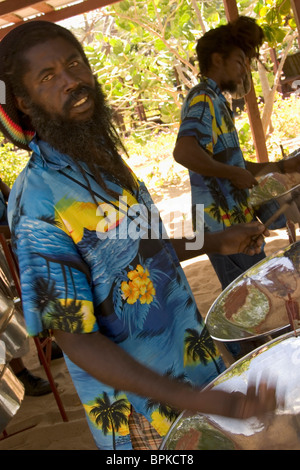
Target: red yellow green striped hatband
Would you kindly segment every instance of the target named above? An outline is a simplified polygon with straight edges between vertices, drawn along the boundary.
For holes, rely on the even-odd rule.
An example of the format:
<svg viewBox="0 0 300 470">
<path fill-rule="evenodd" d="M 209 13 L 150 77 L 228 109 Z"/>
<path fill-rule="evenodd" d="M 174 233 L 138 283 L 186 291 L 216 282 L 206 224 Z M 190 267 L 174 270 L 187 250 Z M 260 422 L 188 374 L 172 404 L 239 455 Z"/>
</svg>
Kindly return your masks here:
<svg viewBox="0 0 300 470">
<path fill-rule="evenodd" d="M 22 36 L 22 27 L 23 25 L 17 26 L 6 35 L 0 42 L 0 132 L 10 141 L 16 146 L 24 149 L 29 150 L 28 144 L 33 137 L 35 132 L 28 122 L 28 125 L 21 112 L 17 109 L 9 78 L 6 68 L 6 62 L 12 48 L 16 41 L 20 41 Z M 29 28 L 29 23 L 25 26 Z"/>
</svg>

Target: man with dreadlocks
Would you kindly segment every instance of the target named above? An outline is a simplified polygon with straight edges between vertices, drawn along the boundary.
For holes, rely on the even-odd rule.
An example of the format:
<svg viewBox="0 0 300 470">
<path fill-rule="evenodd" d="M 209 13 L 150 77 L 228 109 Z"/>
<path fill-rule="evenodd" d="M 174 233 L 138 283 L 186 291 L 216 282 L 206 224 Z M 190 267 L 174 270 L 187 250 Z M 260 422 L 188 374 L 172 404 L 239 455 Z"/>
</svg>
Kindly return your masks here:
<svg viewBox="0 0 300 470">
<path fill-rule="evenodd" d="M 223 93 L 228 92 L 237 98 L 249 93 L 251 85 L 250 61 L 258 55 L 258 50 L 264 39 L 263 31 L 252 18 L 241 16 L 235 21 L 208 31 L 198 40 L 196 49 L 201 75 L 200 83 L 189 91 L 182 108 L 181 123 L 174 152 L 174 157 L 176 161 L 189 169 L 192 197 L 192 213 L 197 204 L 204 203 L 205 229 L 209 232 L 216 232 L 232 225 L 252 221 L 254 214 L 248 202 L 250 188 L 257 184 L 256 176 L 273 172 L 291 172 L 300 171 L 300 156 L 276 162 L 260 163 L 249 162 L 244 160 L 234 122 L 233 114 Z M 237 277 L 266 256 L 263 250 L 255 256 L 248 256 L 243 253 L 228 255 L 212 253 L 209 257 L 219 279 L 223 289 Z"/>
<path fill-rule="evenodd" d="M 170 240 L 165 239 L 157 228 L 154 236 L 147 217 L 152 209 L 149 193 L 125 164 L 120 155 L 123 148 L 114 129 L 102 91 L 94 77 L 82 47 L 71 33 L 58 25 L 42 21 L 33 21 L 14 28 L 0 43 L 0 79 L 6 84 L 6 103 L 0 107 L 1 130 L 17 146 L 33 150 L 29 162 L 14 184 L 9 199 L 8 214 L 14 248 L 19 262 L 23 308 L 29 334 L 33 336 L 50 328 L 63 351 L 69 371 L 85 410 L 90 428 L 98 449 L 157 449 L 179 410 L 188 409 L 242 418 L 263 413 L 276 407 L 275 387 L 262 381 L 257 387 L 250 385 L 246 394 L 229 394 L 224 391 L 199 391 L 224 369 L 224 364 L 206 329 Z M 221 235 L 208 236 L 203 249 L 191 253 L 195 256 L 205 251 L 242 252 L 254 254 L 262 245 L 264 226 L 254 223 L 229 230 Z M 134 217 L 136 205 L 144 216 L 143 222 L 151 236 L 134 236 L 138 217 Z M 201 354 L 191 353 L 189 344 L 195 338 L 211 352 L 201 363 Z M 178 252 L 185 246 L 185 240 L 176 240 Z"/>
</svg>

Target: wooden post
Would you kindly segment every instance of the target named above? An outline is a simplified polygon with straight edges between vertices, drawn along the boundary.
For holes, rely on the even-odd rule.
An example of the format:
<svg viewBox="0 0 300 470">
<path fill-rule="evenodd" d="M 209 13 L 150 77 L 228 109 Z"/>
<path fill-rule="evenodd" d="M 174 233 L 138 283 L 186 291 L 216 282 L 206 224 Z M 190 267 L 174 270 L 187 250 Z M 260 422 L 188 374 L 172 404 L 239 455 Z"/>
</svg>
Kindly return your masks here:
<svg viewBox="0 0 300 470">
<path fill-rule="evenodd" d="M 238 8 L 237 5 L 236 0 L 224 0 L 223 3 L 224 3 L 224 7 L 227 20 L 230 21 L 234 20 L 235 19 L 239 16 Z"/>
<path fill-rule="evenodd" d="M 256 152 L 256 157 L 259 162 L 266 162 L 269 160 L 267 151 L 265 135 L 263 129 L 258 106 L 257 99 L 254 88 L 252 83 L 251 91 L 245 96 L 245 100 L 247 107 L 247 111 L 248 115 L 253 139 Z M 238 9 L 237 5 L 236 0 L 223 0 L 226 17 L 228 21 L 234 21 L 239 15 Z M 300 0 L 294 0 L 299 2 Z"/>
<path fill-rule="evenodd" d="M 293 10 L 294 15 L 298 31 L 299 34 L 300 32 L 300 0 L 291 0 L 291 6 Z M 300 39 L 298 34 L 298 43 L 300 49 Z"/>
</svg>

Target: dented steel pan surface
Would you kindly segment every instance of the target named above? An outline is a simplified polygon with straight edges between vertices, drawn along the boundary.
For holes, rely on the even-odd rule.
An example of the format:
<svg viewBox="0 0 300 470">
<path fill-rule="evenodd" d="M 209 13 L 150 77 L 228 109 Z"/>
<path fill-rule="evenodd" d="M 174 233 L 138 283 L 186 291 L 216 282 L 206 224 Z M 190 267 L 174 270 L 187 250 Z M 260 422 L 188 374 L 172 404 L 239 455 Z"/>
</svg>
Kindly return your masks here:
<svg viewBox="0 0 300 470">
<path fill-rule="evenodd" d="M 24 397 L 24 387 L 23 385 L 12 372 L 8 366 L 4 364 L 0 364 L 0 433 L 4 431 L 6 426 L 15 415 L 19 409 Z"/>
<path fill-rule="evenodd" d="M 210 384 L 206 389 L 221 389 L 230 392 L 238 391 L 245 393 L 250 380 L 266 376 L 275 378 L 277 382 L 277 392 L 278 398 L 284 396 L 285 400 L 285 407 L 261 419 L 253 417 L 247 420 L 230 419 L 214 415 L 192 414 L 184 412 L 180 415 L 170 429 L 161 446 L 162 450 L 300 450 L 300 344 L 299 329 L 296 333 L 292 331 L 263 345 L 235 363 Z"/>
<path fill-rule="evenodd" d="M 0 340 L 4 342 L 6 346 L 6 361 L 10 362 L 11 359 L 23 356 L 29 351 L 29 343 L 27 329 L 26 331 L 25 321 L 20 310 L 20 305 L 11 299 L 4 296 L 0 290 Z"/>
<path fill-rule="evenodd" d="M 6 328 L 9 321 L 9 319 L 11 315 L 14 310 L 14 303 L 12 299 L 6 297 L 0 290 L 0 333 L 2 333 L 5 329 Z M 1 286 L 1 281 L 0 284 Z"/>
<path fill-rule="evenodd" d="M 220 294 L 209 310 L 205 320 L 206 324 L 211 335 L 214 339 L 224 342 L 250 340 L 274 334 L 298 326 L 300 310 L 300 242 L 297 242 L 277 252 L 258 263 L 236 279 Z"/>
<path fill-rule="evenodd" d="M 12 276 L 5 255 L 1 246 L 0 247 L 0 292 L 5 296 L 11 299 L 13 299 L 18 296 Z"/>
</svg>

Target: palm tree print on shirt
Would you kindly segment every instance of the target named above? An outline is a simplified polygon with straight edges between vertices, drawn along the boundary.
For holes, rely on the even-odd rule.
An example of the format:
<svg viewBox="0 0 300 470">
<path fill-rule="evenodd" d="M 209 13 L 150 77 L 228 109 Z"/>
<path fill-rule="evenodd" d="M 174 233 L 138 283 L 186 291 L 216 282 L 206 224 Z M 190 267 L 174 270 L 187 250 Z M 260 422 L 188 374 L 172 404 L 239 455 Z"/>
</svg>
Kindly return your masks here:
<svg viewBox="0 0 300 470">
<path fill-rule="evenodd" d="M 73 268 L 80 270 L 85 273 L 85 267 L 71 259 L 65 260 L 58 257 L 41 254 L 36 253 L 46 261 L 48 275 L 48 279 L 39 277 L 35 281 L 33 287 L 35 294 L 35 305 L 38 310 L 45 315 L 43 317 L 45 327 L 52 329 L 60 329 L 76 333 L 84 331 L 84 320 L 82 310 L 83 303 L 77 300 L 77 293 L 72 271 Z M 59 299 L 60 294 L 56 287 L 55 281 L 50 279 L 50 263 L 56 263 L 60 265 L 62 271 L 64 282 L 64 289 L 65 295 L 64 299 Z M 67 271 L 68 271 L 71 281 L 74 299 L 69 300 L 68 295 L 69 289 L 67 277 Z"/>
<path fill-rule="evenodd" d="M 188 328 L 186 331 L 188 335 L 185 339 L 186 348 L 187 356 L 191 358 L 194 362 L 198 360 L 205 365 L 209 362 L 209 358 L 213 361 L 217 371 L 220 375 L 221 371 L 214 357 L 217 355 L 217 350 L 215 345 L 206 327 L 204 327 L 200 334 L 197 330 Z"/>
<path fill-rule="evenodd" d="M 215 202 L 208 208 L 209 215 L 218 221 L 218 223 L 222 222 L 224 228 L 225 224 L 224 220 L 230 217 L 230 213 L 228 204 L 226 198 L 220 188 L 216 179 L 212 179 L 207 182 L 207 186 L 210 192 L 212 198 Z"/>
<path fill-rule="evenodd" d="M 161 416 L 165 417 L 171 423 L 177 418 L 180 412 L 177 410 L 166 404 L 163 404 L 156 401 L 152 399 L 148 399 L 147 402 L 147 410 L 149 411 L 154 409 L 158 409 L 157 410 Z M 181 374 L 177 376 L 174 375 L 174 371 L 171 367 L 171 369 L 167 370 L 164 376 L 173 378 L 180 382 L 189 383 L 187 379 L 185 374 Z"/>
<path fill-rule="evenodd" d="M 116 434 L 120 429 L 122 425 L 128 425 L 128 416 L 131 410 L 131 406 L 127 399 L 123 398 L 117 400 L 112 403 L 106 391 L 102 396 L 96 397 L 94 404 L 88 413 L 95 418 L 95 424 L 99 427 L 101 427 L 102 431 L 105 436 L 110 433 L 112 434 L 113 448 L 115 451 L 116 447 Z"/>
</svg>

